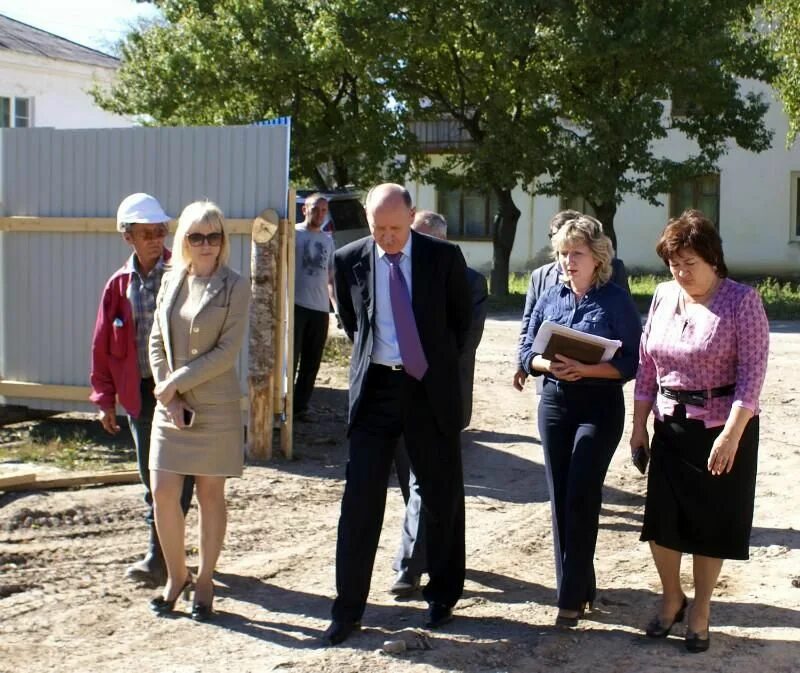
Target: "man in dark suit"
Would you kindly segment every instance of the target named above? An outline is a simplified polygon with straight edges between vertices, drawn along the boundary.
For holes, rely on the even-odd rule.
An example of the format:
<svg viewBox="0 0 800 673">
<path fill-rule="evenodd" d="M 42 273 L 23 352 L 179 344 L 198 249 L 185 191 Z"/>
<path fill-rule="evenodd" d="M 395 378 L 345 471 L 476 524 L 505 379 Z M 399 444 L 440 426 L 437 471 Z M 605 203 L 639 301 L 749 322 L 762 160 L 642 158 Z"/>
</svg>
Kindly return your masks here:
<svg viewBox="0 0 800 673">
<path fill-rule="evenodd" d="M 452 620 L 452 609 L 463 591 L 465 571 L 464 494 L 460 447 L 463 408 L 460 394 L 459 359 L 470 326 L 471 308 L 465 261 L 458 247 L 411 231 L 414 212 L 408 192 L 401 185 L 383 184 L 372 189 L 366 198 L 366 211 L 372 235 L 343 247 L 335 255 L 335 288 L 341 324 L 354 344 L 350 370 L 349 413 L 349 460 L 339 523 L 336 556 L 337 596 L 332 607 L 332 622 L 322 637 L 330 646 L 343 642 L 360 624 L 367 600 L 382 523 L 389 476 L 397 440 L 403 435 L 428 517 L 427 533 L 429 581 L 423 591 L 429 607 L 426 625 L 433 628 Z"/>
<path fill-rule="evenodd" d="M 397 596 L 408 596 L 419 588 L 421 574 L 426 571 L 425 526 L 425 516 L 415 476 L 410 466 L 404 442 L 400 441 L 395 454 L 395 469 L 406 506 L 399 549 L 392 565 L 397 574 L 390 591 Z M 466 267 L 472 306 L 472 320 L 466 343 L 459 361 L 461 380 L 461 390 L 464 410 L 463 427 L 468 427 L 472 412 L 473 386 L 476 352 L 482 337 L 487 313 L 488 286 L 485 276 L 472 268 Z M 427 210 L 423 210 L 416 213 L 411 230 L 447 241 L 447 223 L 443 215 Z"/>
</svg>

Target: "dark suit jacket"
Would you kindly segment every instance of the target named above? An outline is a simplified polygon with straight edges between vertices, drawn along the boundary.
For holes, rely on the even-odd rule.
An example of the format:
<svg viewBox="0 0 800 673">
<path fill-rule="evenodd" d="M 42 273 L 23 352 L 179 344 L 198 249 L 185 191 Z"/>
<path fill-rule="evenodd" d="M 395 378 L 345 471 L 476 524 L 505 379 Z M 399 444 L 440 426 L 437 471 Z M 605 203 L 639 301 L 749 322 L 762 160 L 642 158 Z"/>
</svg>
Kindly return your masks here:
<svg viewBox="0 0 800 673">
<path fill-rule="evenodd" d="M 476 351 L 482 338 L 487 312 L 488 287 L 486 277 L 468 266 L 467 276 L 471 294 L 472 312 L 471 324 L 460 360 L 463 406 L 463 427 L 469 425 L 471 419 L 475 362 Z"/>
<path fill-rule="evenodd" d="M 420 401 L 432 408 L 439 430 L 447 434 L 460 432 L 462 425 L 462 405 L 459 370 L 459 357 L 464 347 L 470 325 L 472 308 L 464 258 L 457 246 L 412 231 L 411 263 L 412 267 L 412 304 L 420 340 L 428 362 L 428 369 L 422 381 L 428 398 Z M 370 236 L 347 245 L 337 251 L 334 258 L 336 299 L 342 326 L 354 345 L 350 369 L 349 412 L 349 429 L 353 427 L 364 392 L 367 371 L 371 358 L 374 338 L 375 284 L 374 265 L 377 261 L 374 239 Z"/>
</svg>

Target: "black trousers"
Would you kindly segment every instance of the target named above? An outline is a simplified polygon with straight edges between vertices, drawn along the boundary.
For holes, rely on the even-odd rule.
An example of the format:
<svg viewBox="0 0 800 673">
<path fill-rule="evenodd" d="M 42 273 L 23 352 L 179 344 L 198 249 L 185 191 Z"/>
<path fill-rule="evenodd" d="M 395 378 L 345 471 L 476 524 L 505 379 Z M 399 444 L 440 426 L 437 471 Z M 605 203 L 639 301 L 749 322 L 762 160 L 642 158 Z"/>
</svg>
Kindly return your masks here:
<svg viewBox="0 0 800 673">
<path fill-rule="evenodd" d="M 332 607 L 332 618 L 341 621 L 360 621 L 367 602 L 375 556 L 382 527 L 389 476 L 398 439 L 404 436 L 411 464 L 416 475 L 426 518 L 426 533 L 429 581 L 422 592 L 426 600 L 453 607 L 462 594 L 465 574 L 464 493 L 459 432 L 443 433 L 436 425 L 424 386 L 403 372 L 395 372 L 374 364 L 368 371 L 362 400 L 350 433 L 350 451 L 338 530 L 336 561 L 337 596 Z"/>
<path fill-rule="evenodd" d="M 301 413 L 307 410 L 313 391 L 315 382 L 319 369 L 328 332 L 329 322 L 329 313 L 309 309 L 295 304 L 294 311 L 294 369 L 295 383 L 293 401 L 294 413 Z"/>
<path fill-rule="evenodd" d="M 545 470 L 551 504 L 559 608 L 576 611 L 583 602 L 591 602 L 595 599 L 596 583 L 593 563 L 602 497 L 602 487 L 608 467 L 621 438 L 624 424 L 624 403 L 621 385 L 608 384 L 567 384 L 546 379 L 540 397 L 538 419 L 545 460 Z"/>
<path fill-rule="evenodd" d="M 405 441 L 401 438 L 397 445 L 394 458 L 396 474 L 406 506 L 404 516 L 400 543 L 393 564 L 393 570 L 398 571 L 405 571 L 414 575 L 420 575 L 427 571 L 426 528 L 421 496 L 417 479 L 412 469 L 405 445 Z"/>
<path fill-rule="evenodd" d="M 142 378 L 140 386 L 140 391 L 142 403 L 139 418 L 128 417 L 129 426 L 136 450 L 137 460 L 137 465 L 141 481 L 145 488 L 146 520 L 149 524 L 154 524 L 153 503 L 149 465 L 150 442 L 153 418 L 155 410 L 156 402 L 154 395 L 154 378 Z M 185 476 L 181 500 L 181 505 L 185 516 L 190 506 L 194 484 L 194 476 Z"/>
</svg>

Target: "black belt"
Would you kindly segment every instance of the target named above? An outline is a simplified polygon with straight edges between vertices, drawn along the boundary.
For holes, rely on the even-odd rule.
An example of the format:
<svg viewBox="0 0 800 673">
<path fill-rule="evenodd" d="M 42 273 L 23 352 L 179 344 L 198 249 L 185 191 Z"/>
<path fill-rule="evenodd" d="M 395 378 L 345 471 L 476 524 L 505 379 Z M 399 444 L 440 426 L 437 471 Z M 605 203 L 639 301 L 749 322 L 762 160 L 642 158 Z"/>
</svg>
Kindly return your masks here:
<svg viewBox="0 0 800 673">
<path fill-rule="evenodd" d="M 399 364 L 395 365 L 388 365 L 374 362 L 370 363 L 370 367 L 375 367 L 394 372 L 405 372 L 404 366 Z"/>
<path fill-rule="evenodd" d="M 693 406 L 704 407 L 706 400 L 714 398 L 727 396 L 735 394 L 736 384 L 727 384 L 729 385 L 703 390 L 689 390 L 661 387 L 659 387 L 660 394 L 665 397 L 683 404 L 688 404 Z"/>
</svg>

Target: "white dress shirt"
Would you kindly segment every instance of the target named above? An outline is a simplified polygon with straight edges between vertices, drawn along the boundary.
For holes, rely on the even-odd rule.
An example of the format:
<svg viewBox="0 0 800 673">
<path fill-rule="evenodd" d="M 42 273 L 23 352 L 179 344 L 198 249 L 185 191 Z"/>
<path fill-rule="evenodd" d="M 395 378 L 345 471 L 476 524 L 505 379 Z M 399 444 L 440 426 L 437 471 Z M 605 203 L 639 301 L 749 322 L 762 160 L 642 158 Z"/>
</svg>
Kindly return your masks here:
<svg viewBox="0 0 800 673">
<path fill-rule="evenodd" d="M 390 296 L 389 274 L 390 270 L 389 260 L 385 257 L 386 253 L 376 242 L 374 263 L 375 273 L 374 340 L 372 354 L 372 362 L 385 365 L 402 365 L 402 360 L 395 328 Z M 411 261 L 412 237 L 409 233 L 408 239 L 402 250 L 402 255 L 399 265 L 407 284 L 409 294 L 412 298 Z"/>
</svg>

